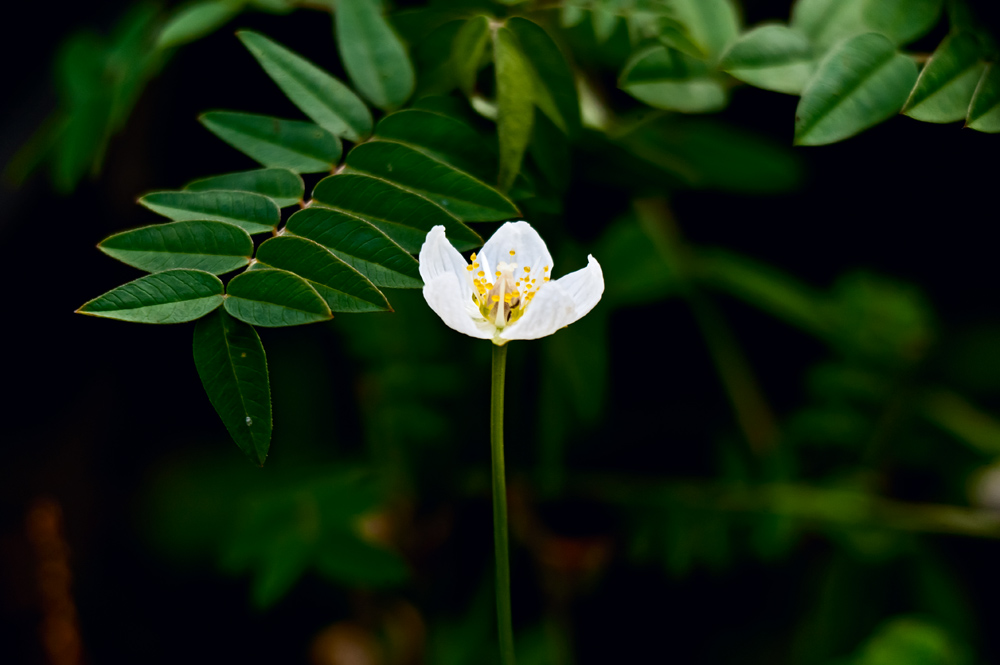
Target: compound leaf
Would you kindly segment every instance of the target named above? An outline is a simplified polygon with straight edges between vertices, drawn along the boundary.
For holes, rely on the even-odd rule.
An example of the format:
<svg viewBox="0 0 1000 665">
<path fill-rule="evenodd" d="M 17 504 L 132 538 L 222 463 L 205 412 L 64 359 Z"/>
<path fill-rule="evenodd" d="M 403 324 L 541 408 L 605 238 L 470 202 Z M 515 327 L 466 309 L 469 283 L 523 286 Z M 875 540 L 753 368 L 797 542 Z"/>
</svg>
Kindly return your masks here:
<svg viewBox="0 0 1000 665">
<path fill-rule="evenodd" d="M 442 161 L 404 144 L 386 141 L 370 141 L 357 147 L 349 153 L 346 163 L 349 169 L 383 178 L 424 196 L 443 207 L 463 221 L 493 221 L 510 218 L 520 213 L 510 200 L 490 186 Z"/>
<path fill-rule="evenodd" d="M 313 190 L 313 199 L 321 205 L 359 217 L 366 220 L 381 230 L 405 250 L 412 253 L 419 251 L 429 231 L 436 225 L 444 225 L 447 235 L 460 250 L 478 246 L 482 241 L 479 236 L 443 208 L 427 199 L 379 178 L 351 173 L 327 177 L 319 182 Z"/>
<path fill-rule="evenodd" d="M 272 199 L 281 207 L 291 206 L 301 201 L 304 195 L 304 183 L 299 175 L 287 169 L 271 168 L 238 172 L 203 178 L 187 184 L 184 189 L 188 191 L 233 190 L 260 194 Z"/>
<path fill-rule="evenodd" d="M 297 173 L 312 173 L 332 170 L 340 159 L 343 146 L 338 138 L 321 127 L 309 122 L 282 119 L 256 114 L 222 111 L 213 111 L 202 114 L 199 118 L 203 125 L 224 141 L 265 166 L 273 168 L 284 168 Z"/>
<path fill-rule="evenodd" d="M 419 288 L 422 284 L 419 274 L 417 261 L 381 231 L 368 222 L 358 217 L 334 210 L 317 206 L 301 210 L 290 217 L 285 228 L 287 232 L 310 239 L 320 244 L 365 276 L 376 286 L 390 288 Z"/>
<path fill-rule="evenodd" d="M 323 299 L 302 277 L 283 270 L 273 270 L 248 271 L 234 277 L 227 286 L 225 309 L 233 316 L 247 323 L 267 327 L 280 327 L 307 324 L 332 318 L 332 313 Z"/>
<path fill-rule="evenodd" d="M 253 252 L 253 241 L 246 231 L 232 224 L 214 221 L 181 221 L 143 227 L 112 235 L 99 243 L 98 248 L 105 253 L 131 266 L 151 272 L 178 269 L 200 270 L 214 274 L 224 274 L 248 264 Z"/>
<path fill-rule="evenodd" d="M 842 42 L 827 55 L 804 91 L 796 110 L 795 141 L 796 145 L 822 145 L 842 140 L 891 117 L 902 108 L 917 78 L 917 69 L 912 59 L 897 52 L 891 42 L 881 34 L 866 33 Z"/>
<path fill-rule="evenodd" d="M 259 337 L 253 327 L 228 315 L 223 308 L 198 321 L 194 331 L 193 352 L 196 368 L 209 399 L 233 439 L 244 453 L 260 466 L 264 464 L 269 448 L 272 430 L 271 400 L 266 356 Z"/>
<path fill-rule="evenodd" d="M 241 31 L 236 34 L 269 75 L 294 104 L 318 125 L 336 136 L 356 141 L 371 134 L 373 119 L 367 107 L 349 87 L 311 62 L 267 37 L 251 31 Z"/>
<path fill-rule="evenodd" d="M 362 274 L 319 244 L 303 237 L 284 235 L 267 240 L 258 249 L 255 262 L 252 269 L 275 268 L 294 273 L 307 281 L 325 301 L 332 312 L 361 312 L 386 311 L 391 309 L 384 295 Z"/>
<path fill-rule="evenodd" d="M 201 317 L 220 306 L 224 299 L 222 282 L 215 276 L 206 272 L 194 270 L 170 270 L 145 276 L 116 288 L 86 303 L 76 311 L 81 314 L 141 323 L 165 324 L 187 322 Z"/>
<path fill-rule="evenodd" d="M 381 13 L 381 3 L 376 0 L 338 0 L 336 8 L 335 28 L 338 48 L 346 71 L 357 89 L 376 106 L 383 109 L 392 109 L 400 106 L 412 95 L 415 85 L 414 68 L 403 44 Z"/>
<path fill-rule="evenodd" d="M 957 33 L 947 37 L 935 51 L 930 60 L 923 68 L 902 112 L 916 119 L 928 122 L 946 123 L 964 119 L 967 115 L 971 100 L 986 64 L 980 61 L 980 46 L 975 37 L 965 33 Z"/>
<path fill-rule="evenodd" d="M 238 226 L 247 232 L 253 234 L 273 231 L 280 220 L 280 210 L 275 202 L 263 195 L 246 192 L 215 190 L 201 192 L 181 191 L 154 192 L 139 199 L 139 203 L 152 210 L 175 221 L 206 220 L 225 222 Z"/>
</svg>

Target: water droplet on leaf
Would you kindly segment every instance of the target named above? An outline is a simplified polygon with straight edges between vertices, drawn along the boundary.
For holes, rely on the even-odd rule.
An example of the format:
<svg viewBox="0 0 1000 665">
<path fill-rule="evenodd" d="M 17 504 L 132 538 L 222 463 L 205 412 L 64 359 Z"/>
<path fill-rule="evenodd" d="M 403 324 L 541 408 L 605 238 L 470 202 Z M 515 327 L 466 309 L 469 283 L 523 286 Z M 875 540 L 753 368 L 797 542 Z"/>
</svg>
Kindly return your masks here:
<svg viewBox="0 0 1000 665">
<path fill-rule="evenodd" d="M 252 425 L 252 421 L 251 417 L 247 416 L 245 420 L 247 426 L 251 426 Z"/>
</svg>

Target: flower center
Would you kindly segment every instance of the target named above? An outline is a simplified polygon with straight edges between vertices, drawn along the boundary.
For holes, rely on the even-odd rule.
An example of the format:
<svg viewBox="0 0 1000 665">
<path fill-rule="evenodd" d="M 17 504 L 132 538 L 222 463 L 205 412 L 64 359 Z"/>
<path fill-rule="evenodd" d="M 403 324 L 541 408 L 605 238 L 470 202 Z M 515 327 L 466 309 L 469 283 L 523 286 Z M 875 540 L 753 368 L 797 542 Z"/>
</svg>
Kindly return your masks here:
<svg viewBox="0 0 1000 665">
<path fill-rule="evenodd" d="M 474 304 L 485 319 L 501 329 L 518 321 L 542 284 L 548 281 L 549 266 L 543 267 L 540 277 L 532 277 L 532 267 L 525 266 L 519 270 L 519 265 L 514 261 L 515 249 L 509 251 L 511 262 L 499 262 L 492 277 L 485 274 L 485 270 L 476 259 L 476 253 L 470 256 L 472 263 L 466 268 L 472 277 L 473 292 L 472 296 Z"/>
</svg>

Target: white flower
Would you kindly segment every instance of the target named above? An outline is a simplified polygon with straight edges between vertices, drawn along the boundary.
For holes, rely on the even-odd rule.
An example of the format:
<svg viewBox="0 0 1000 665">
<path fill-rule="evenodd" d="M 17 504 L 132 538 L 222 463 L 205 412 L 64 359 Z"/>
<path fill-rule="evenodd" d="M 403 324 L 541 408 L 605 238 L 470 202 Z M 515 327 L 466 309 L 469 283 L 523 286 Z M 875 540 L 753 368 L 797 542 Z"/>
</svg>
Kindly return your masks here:
<svg viewBox="0 0 1000 665">
<path fill-rule="evenodd" d="M 419 271 L 424 282 L 423 293 L 428 304 L 450 328 L 473 337 L 492 340 L 497 346 L 513 340 L 535 339 L 549 335 L 581 318 L 597 304 L 604 290 L 603 272 L 593 256 L 588 257 L 588 266 L 558 279 L 551 279 L 553 262 L 543 240 L 526 221 L 506 222 L 468 262 L 446 239 L 444 226 L 435 226 L 428 234 L 419 254 Z"/>
</svg>

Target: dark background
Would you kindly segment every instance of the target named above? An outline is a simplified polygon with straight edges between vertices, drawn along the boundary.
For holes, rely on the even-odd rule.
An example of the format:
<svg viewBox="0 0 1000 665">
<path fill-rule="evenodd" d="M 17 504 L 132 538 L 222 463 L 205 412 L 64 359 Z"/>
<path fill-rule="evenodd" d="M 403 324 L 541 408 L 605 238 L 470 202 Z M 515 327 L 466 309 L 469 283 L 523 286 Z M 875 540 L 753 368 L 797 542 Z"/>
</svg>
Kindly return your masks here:
<svg viewBox="0 0 1000 665">
<path fill-rule="evenodd" d="M 175 570 L 150 554 L 142 539 L 137 501 L 154 466 L 184 451 L 230 447 L 233 465 L 244 464 L 203 394 L 190 354 L 190 325 L 141 327 L 72 314 L 87 299 L 135 277 L 133 270 L 101 255 L 93 246 L 111 232 L 156 221 L 133 201 L 146 190 L 176 188 L 194 177 L 250 167 L 243 158 L 206 132 L 194 119 L 203 109 L 230 108 L 288 116 L 294 113 L 231 34 L 236 27 L 260 28 L 320 62 L 331 63 L 328 20 L 248 14 L 218 33 L 181 50 L 145 92 L 124 132 L 113 139 L 102 176 L 66 197 L 54 194 L 44 177 L 33 178 L 20 190 L 0 189 L 0 228 L 6 292 L 3 363 L 5 423 L 0 443 L 0 662 L 42 663 L 36 629 L 39 614 L 32 550 L 24 536 L 25 515 L 34 500 L 52 496 L 62 507 L 85 649 L 92 663 L 177 662 L 298 662 L 315 631 L 349 611 L 345 594 L 315 579 L 297 586 L 290 598 L 264 614 L 248 607 L 245 582 L 198 569 Z M 1000 178 L 1000 137 L 898 117 L 837 145 L 797 149 L 803 160 L 806 186 L 790 196 L 759 197 L 707 192 L 681 193 L 673 200 L 679 224 L 690 240 L 744 252 L 824 288 L 847 269 L 865 268 L 917 284 L 937 308 L 943 337 L 957 339 L 974 327 L 999 324 L 995 197 Z M 807 555 L 785 568 L 746 563 L 722 576 L 700 574 L 675 582 L 649 571 L 613 566 L 597 594 L 578 603 L 581 663 L 604 662 L 615 654 L 644 654 L 669 639 L 675 662 L 702 662 L 722 634 L 749 640 L 748 627 L 789 622 L 797 598 L 787 579 L 809 579 Z M 732 420 L 694 324 L 676 303 L 620 311 L 612 320 L 612 387 L 607 421 L 622 421 L 671 399 L 699 405 L 677 429 L 695 432 L 702 423 Z M 106 30 L 129 3 L 106 2 L 95 8 L 83 3 L 22 3 L 5 20 L 6 99 L 0 112 L 0 156 L 4 163 L 56 103 L 49 81 L 52 54 L 65 35 L 81 25 Z M 721 301 L 725 310 L 778 412 L 799 404 L 803 369 L 823 355 L 819 343 L 737 302 Z M 275 373 L 313 377 L 333 397 L 350 399 L 356 362 L 322 329 L 295 329 L 263 333 Z M 999 621 L 995 543 L 941 536 L 934 544 L 959 568 L 982 626 Z M 789 144 L 796 98 L 748 88 L 736 91 L 724 119 Z M 624 192 L 570 191 L 566 212 L 583 244 L 594 240 L 596 228 L 628 208 Z M 697 474 L 707 463 L 696 444 L 644 450 L 643 462 L 663 471 Z M 282 453 L 297 442 L 280 423 L 305 411 L 282 401 L 294 380 L 274 384 L 276 431 L 270 462 L 280 466 Z M 308 444 L 317 450 L 357 439 L 361 424 L 348 409 L 339 410 L 333 434 L 320 423 L 307 423 L 321 438 Z M 628 342 L 631 328 L 658 325 L 673 341 L 670 350 L 656 353 Z M 788 15 L 788 3 L 745 1 L 747 24 Z M 642 390 L 664 376 L 683 377 L 683 390 L 672 388 L 655 400 Z M 460 523 L 476 530 L 488 520 L 488 503 L 473 504 Z M 1000 657 L 1000 638 L 985 630 L 981 654 L 991 663 Z M 608 609 L 655 605 L 649 613 L 609 613 Z M 986 408 L 1000 409 L 1000 394 L 981 400 Z M 986 17 L 997 19 L 995 3 L 980 2 Z M 943 35 L 936 33 L 923 40 L 931 49 Z M 331 383 L 324 372 L 348 379 Z M 614 436 L 607 426 L 593 436 Z M 481 551 L 490 546 L 484 530 Z"/>
</svg>

